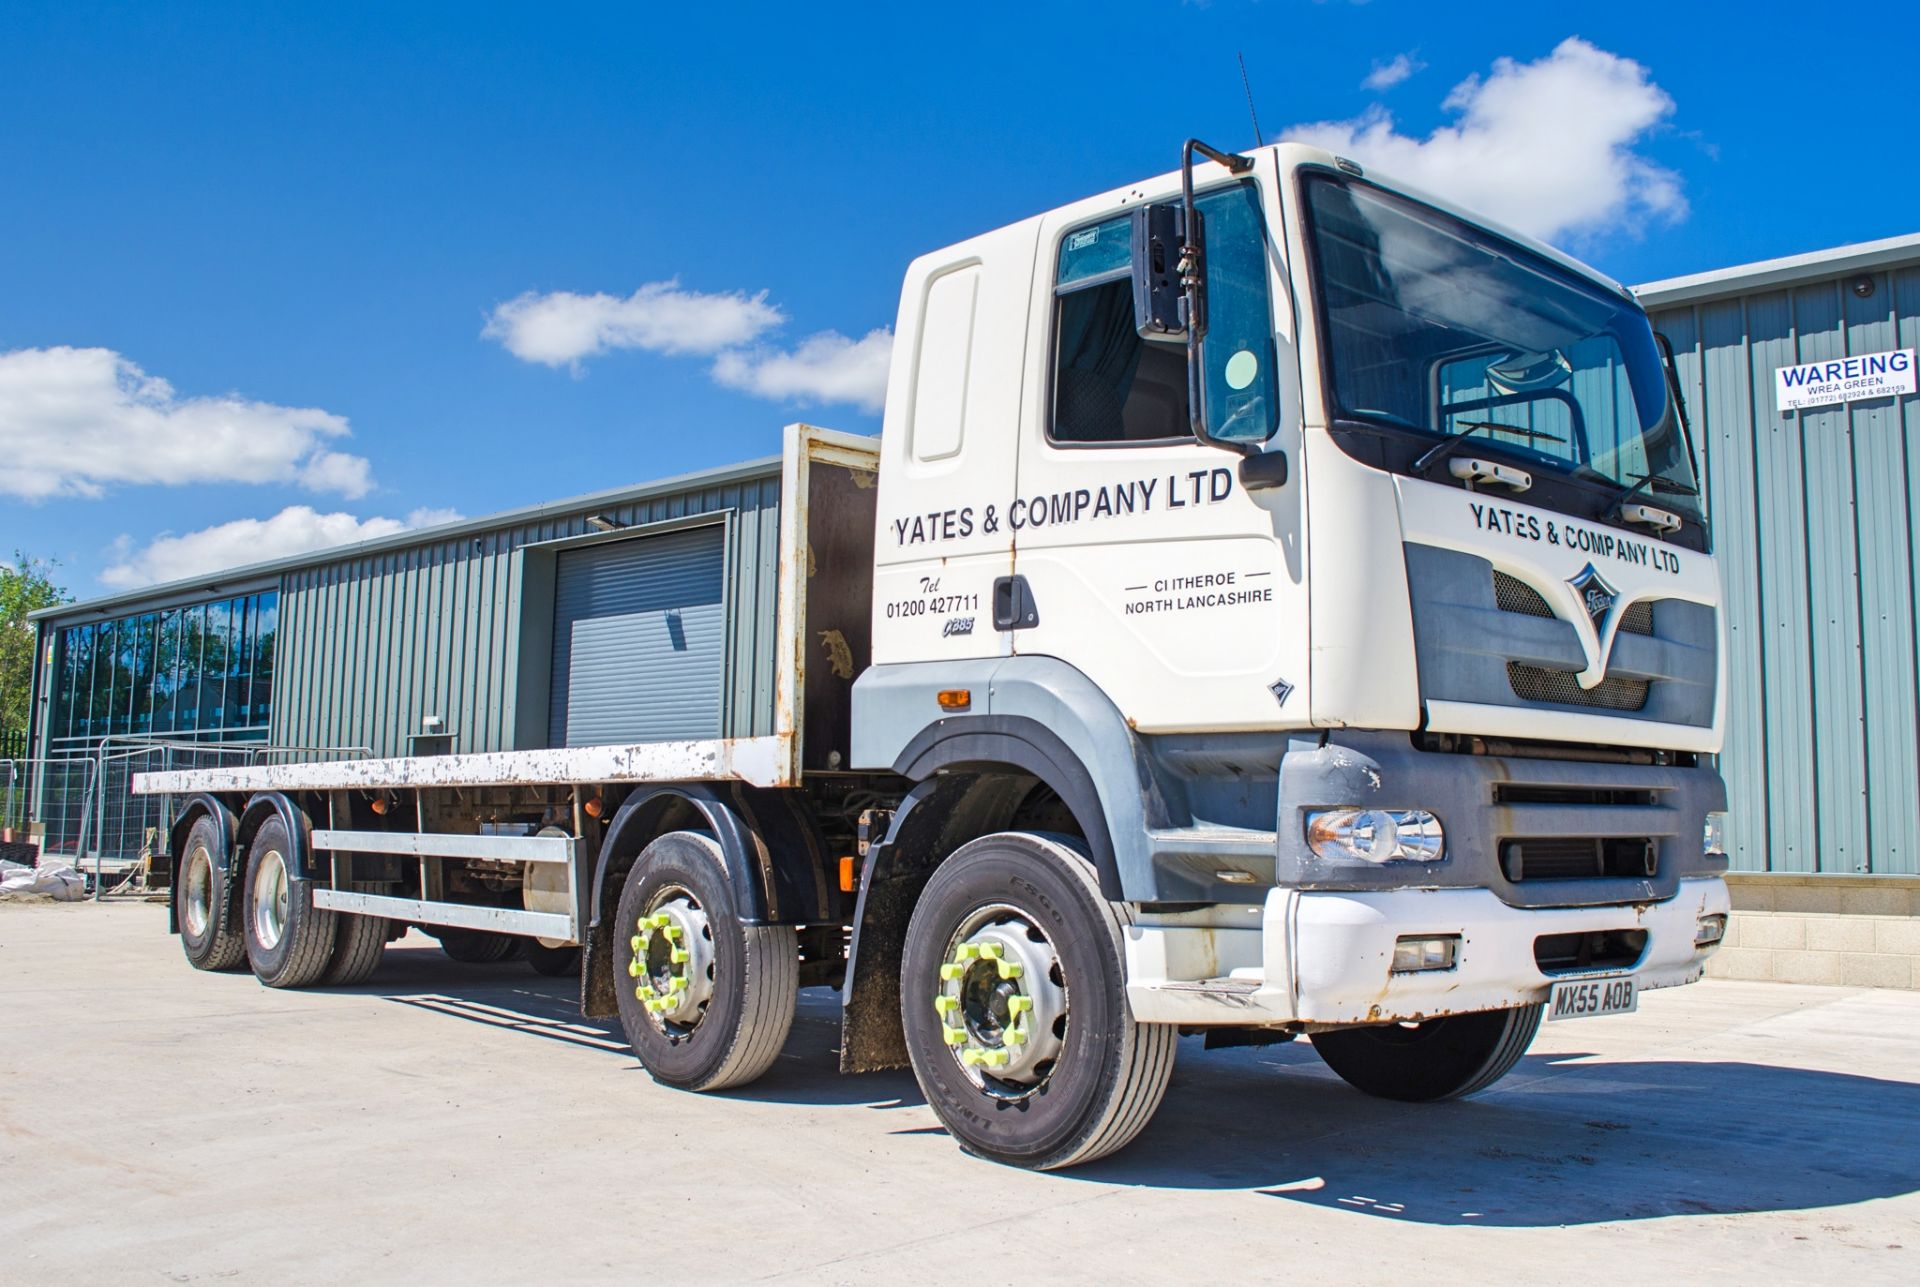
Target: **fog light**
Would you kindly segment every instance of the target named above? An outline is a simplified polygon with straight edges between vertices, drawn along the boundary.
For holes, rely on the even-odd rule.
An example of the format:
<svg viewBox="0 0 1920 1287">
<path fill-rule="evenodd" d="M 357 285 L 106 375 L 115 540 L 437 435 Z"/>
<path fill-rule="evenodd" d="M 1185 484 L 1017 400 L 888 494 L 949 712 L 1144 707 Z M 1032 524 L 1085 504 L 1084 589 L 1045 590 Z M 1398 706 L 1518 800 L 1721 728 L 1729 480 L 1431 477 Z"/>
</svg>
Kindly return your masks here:
<svg viewBox="0 0 1920 1287">
<path fill-rule="evenodd" d="M 1725 914 L 1712 914 L 1700 917 L 1697 924 L 1695 940 L 1696 948 L 1712 946 L 1721 942 L 1724 937 L 1727 919 Z"/>
<path fill-rule="evenodd" d="M 1444 936 L 1426 937 L 1408 936 L 1396 940 L 1392 961 L 1392 972 L 1397 973 L 1449 970 L 1455 967 L 1459 936 Z"/>
<path fill-rule="evenodd" d="M 1703 846 L 1704 854 L 1714 856 L 1726 856 L 1726 832 L 1727 814 L 1723 812 L 1708 812 L 1705 816 Z"/>
<path fill-rule="evenodd" d="M 1401 861 L 1436 862 L 1444 857 L 1444 833 L 1438 818 L 1424 810 L 1381 810 L 1345 808 L 1310 813 L 1306 820 L 1307 843 L 1318 857 L 1334 861 L 1380 863 Z"/>
</svg>

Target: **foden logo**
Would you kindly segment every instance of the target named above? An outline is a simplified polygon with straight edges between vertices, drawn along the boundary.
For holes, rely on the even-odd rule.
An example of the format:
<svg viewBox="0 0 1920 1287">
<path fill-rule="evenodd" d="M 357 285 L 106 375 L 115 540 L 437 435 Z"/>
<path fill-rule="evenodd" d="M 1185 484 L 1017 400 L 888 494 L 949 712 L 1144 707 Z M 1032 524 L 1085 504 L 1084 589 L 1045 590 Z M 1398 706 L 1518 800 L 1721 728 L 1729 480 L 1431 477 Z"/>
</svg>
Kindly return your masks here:
<svg viewBox="0 0 1920 1287">
<path fill-rule="evenodd" d="M 1604 636 L 1607 621 L 1617 602 L 1617 591 L 1588 563 L 1579 574 L 1568 581 L 1580 597 L 1585 611 L 1593 627 L 1596 638 Z"/>
</svg>

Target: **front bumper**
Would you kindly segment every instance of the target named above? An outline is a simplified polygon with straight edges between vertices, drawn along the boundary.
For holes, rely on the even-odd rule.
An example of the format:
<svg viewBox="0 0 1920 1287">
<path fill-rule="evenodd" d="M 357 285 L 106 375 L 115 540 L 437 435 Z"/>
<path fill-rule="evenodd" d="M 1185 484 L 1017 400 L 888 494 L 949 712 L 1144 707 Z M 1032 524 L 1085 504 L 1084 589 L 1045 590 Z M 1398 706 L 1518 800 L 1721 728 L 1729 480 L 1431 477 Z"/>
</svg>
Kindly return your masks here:
<svg viewBox="0 0 1920 1287">
<path fill-rule="evenodd" d="M 1593 976 L 1633 974 L 1643 990 L 1698 980 L 1714 948 L 1695 948 L 1700 918 L 1730 910 L 1725 881 L 1711 877 L 1681 880 L 1673 897 L 1658 901 L 1589 907 L 1516 908 L 1486 889 L 1454 888 L 1346 892 L 1273 889 L 1262 907 L 1215 908 L 1167 915 L 1134 914 L 1127 928 L 1128 997 L 1137 1021 L 1196 1026 L 1339 1025 L 1407 1021 L 1544 1002 L 1551 983 L 1577 974 L 1547 974 L 1535 961 L 1535 940 L 1541 936 L 1597 931 L 1644 930 L 1647 938 L 1637 963 L 1585 972 Z M 1457 962 L 1451 970 L 1395 974 L 1390 963 L 1398 937 L 1459 935 Z"/>
</svg>

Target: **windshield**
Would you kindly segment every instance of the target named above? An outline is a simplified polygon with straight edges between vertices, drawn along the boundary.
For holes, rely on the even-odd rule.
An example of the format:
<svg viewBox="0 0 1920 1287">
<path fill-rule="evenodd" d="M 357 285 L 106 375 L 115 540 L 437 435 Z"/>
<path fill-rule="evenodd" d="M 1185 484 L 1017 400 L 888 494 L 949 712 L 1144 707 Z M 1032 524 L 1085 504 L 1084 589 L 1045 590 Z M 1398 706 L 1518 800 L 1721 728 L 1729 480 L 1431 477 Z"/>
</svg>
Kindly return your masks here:
<svg viewBox="0 0 1920 1287">
<path fill-rule="evenodd" d="M 1502 239 L 1423 206 L 1365 186 L 1314 176 L 1305 186 L 1323 299 L 1336 418 L 1431 440 L 1470 433 L 1479 449 L 1618 489 L 1635 485 L 1646 502 L 1699 520 L 1701 509 L 1689 450 L 1668 395 L 1664 365 L 1645 313 L 1629 300 Z"/>
</svg>

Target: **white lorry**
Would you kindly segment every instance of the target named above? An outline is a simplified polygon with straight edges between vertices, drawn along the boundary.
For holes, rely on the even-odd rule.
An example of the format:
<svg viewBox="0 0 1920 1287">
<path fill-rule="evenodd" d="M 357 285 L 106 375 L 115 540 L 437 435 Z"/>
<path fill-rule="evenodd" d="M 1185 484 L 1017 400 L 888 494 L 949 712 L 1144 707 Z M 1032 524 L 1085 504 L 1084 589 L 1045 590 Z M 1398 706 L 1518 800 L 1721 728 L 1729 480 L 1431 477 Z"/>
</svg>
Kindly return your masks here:
<svg viewBox="0 0 1920 1287">
<path fill-rule="evenodd" d="M 1695 981 L 1725 929 L 1724 786 L 1712 766 L 1724 709 L 1719 584 L 1673 363 L 1629 292 L 1557 252 L 1319 150 L 1291 144 L 1230 155 L 1190 142 L 1179 172 L 1077 202 L 916 260 L 904 280 L 882 436 L 875 442 L 796 426 L 785 443 L 776 731 L 765 737 L 303 763 L 145 775 L 135 790 L 173 796 L 177 927 L 196 966 L 250 966 L 270 987 L 364 980 L 389 938 L 415 924 L 472 953 L 521 935 L 557 970 L 579 961 L 584 1012 L 617 1017 L 655 1078 L 693 1091 L 740 1085 L 770 1067 L 805 985 L 840 988 L 847 1071 L 911 1064 L 928 1101 L 964 1148 L 1007 1164 L 1062 1168 L 1120 1149 L 1155 1113 L 1183 1032 L 1228 1045 L 1307 1038 L 1338 1075 L 1372 1095 L 1433 1101 L 1482 1089 L 1513 1067 L 1543 1020 L 1632 1010 L 1639 991 Z M 866 604 L 871 638 L 815 648 L 823 597 Z M 809 674 L 830 669 L 851 684 L 826 701 Z"/>
</svg>

